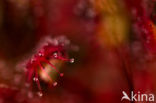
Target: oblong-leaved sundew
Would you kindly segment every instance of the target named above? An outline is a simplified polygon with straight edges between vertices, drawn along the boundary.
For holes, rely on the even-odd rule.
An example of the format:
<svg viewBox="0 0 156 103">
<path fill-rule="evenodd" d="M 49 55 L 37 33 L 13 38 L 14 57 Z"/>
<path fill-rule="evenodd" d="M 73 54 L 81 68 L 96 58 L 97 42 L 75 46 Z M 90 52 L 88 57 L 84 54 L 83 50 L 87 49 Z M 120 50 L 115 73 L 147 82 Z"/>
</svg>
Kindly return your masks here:
<svg viewBox="0 0 156 103">
<path fill-rule="evenodd" d="M 74 58 L 68 59 L 67 49 L 69 49 L 68 46 L 69 48 L 70 41 L 68 40 L 63 36 L 52 39 L 51 37 L 47 37 L 41 44 L 37 50 L 37 52 L 28 60 L 26 64 L 26 68 L 27 82 L 29 83 L 33 81 L 36 82 L 38 88 L 40 92 L 39 91 L 39 96 L 41 96 L 43 95 L 41 87 L 39 78 L 44 77 L 46 76 L 51 84 L 52 82 L 53 86 L 56 86 L 57 84 L 57 82 L 53 80 L 52 79 L 50 75 L 48 74 L 46 70 L 49 69 L 45 64 L 51 67 L 50 69 L 52 69 L 56 72 L 62 77 L 64 74 L 60 72 L 59 71 L 53 63 L 55 63 L 59 60 L 61 64 L 63 61 L 67 61 L 71 63 L 74 63 Z M 56 62 L 51 62 L 54 61 Z M 40 74 L 42 75 L 39 75 Z"/>
</svg>

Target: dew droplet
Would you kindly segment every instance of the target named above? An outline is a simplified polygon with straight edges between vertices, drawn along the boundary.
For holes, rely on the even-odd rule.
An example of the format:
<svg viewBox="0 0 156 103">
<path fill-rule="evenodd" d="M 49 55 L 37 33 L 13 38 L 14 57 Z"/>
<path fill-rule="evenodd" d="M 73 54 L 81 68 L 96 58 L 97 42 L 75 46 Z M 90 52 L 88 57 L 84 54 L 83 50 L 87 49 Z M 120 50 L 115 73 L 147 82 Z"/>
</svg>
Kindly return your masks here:
<svg viewBox="0 0 156 103">
<path fill-rule="evenodd" d="M 33 79 L 34 81 L 38 81 L 38 78 L 34 77 Z"/>
<path fill-rule="evenodd" d="M 43 93 L 41 91 L 37 93 L 39 97 L 42 97 L 43 95 Z"/>
<path fill-rule="evenodd" d="M 54 81 L 53 86 L 57 86 L 57 82 L 55 82 Z"/>
<path fill-rule="evenodd" d="M 64 73 L 60 73 L 60 76 L 63 77 L 64 75 Z"/>
<path fill-rule="evenodd" d="M 57 58 L 58 56 L 58 54 L 57 53 L 53 53 L 54 58 Z"/>
<path fill-rule="evenodd" d="M 43 55 L 42 53 L 38 53 L 38 54 L 41 58 Z"/>
<path fill-rule="evenodd" d="M 70 58 L 70 63 L 74 63 L 74 58 L 72 58 L 71 60 Z"/>
</svg>

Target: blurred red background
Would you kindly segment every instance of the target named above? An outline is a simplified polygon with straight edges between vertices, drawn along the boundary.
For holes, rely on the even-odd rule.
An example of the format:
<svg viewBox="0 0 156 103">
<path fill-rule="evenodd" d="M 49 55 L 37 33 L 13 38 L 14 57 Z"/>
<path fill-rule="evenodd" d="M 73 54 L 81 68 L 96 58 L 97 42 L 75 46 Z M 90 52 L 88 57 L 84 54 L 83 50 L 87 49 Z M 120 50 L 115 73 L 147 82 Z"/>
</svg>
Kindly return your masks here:
<svg viewBox="0 0 156 103">
<path fill-rule="evenodd" d="M 121 97 L 123 96 L 122 91 L 126 91 L 129 95 L 131 91 L 145 93 L 151 93 L 155 94 L 156 90 L 155 73 L 156 73 L 155 66 L 155 50 L 156 45 L 155 8 L 156 2 L 153 0 L 0 0 L 0 103 L 123 103 L 135 103 L 125 100 L 121 102 Z M 75 58 L 75 62 L 73 64 L 58 62 L 57 64 L 60 71 L 64 72 L 65 76 L 61 78 L 56 75 L 49 75 L 58 81 L 58 85 L 55 87 L 49 88 L 43 79 L 41 81 L 41 85 L 43 89 L 43 96 L 39 97 L 37 94 L 38 91 L 35 82 L 29 87 L 27 87 L 25 74 L 23 70 L 25 66 L 18 66 L 29 57 L 33 55 L 33 51 L 46 36 L 54 37 L 65 36 L 70 40 L 73 50 L 69 50 L 68 55 Z"/>
</svg>

